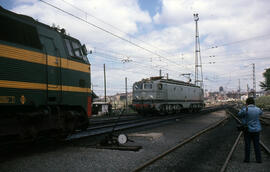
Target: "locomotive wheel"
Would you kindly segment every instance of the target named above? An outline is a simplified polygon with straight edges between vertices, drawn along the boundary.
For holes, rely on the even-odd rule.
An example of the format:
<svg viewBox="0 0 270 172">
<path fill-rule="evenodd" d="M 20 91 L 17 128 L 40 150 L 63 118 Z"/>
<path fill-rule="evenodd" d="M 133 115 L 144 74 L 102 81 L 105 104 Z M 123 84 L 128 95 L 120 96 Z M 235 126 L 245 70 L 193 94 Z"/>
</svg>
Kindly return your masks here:
<svg viewBox="0 0 270 172">
<path fill-rule="evenodd" d="M 182 108 L 181 105 L 177 105 L 175 106 L 176 108 L 175 112 L 176 110 L 176 113 L 180 113 Z"/>
<path fill-rule="evenodd" d="M 163 105 L 162 111 L 164 115 L 167 115 L 168 113 L 167 109 L 167 105 Z"/>
<path fill-rule="evenodd" d="M 191 107 L 189 108 L 188 109 L 188 113 L 193 113 L 194 111 L 195 110 Z"/>
</svg>

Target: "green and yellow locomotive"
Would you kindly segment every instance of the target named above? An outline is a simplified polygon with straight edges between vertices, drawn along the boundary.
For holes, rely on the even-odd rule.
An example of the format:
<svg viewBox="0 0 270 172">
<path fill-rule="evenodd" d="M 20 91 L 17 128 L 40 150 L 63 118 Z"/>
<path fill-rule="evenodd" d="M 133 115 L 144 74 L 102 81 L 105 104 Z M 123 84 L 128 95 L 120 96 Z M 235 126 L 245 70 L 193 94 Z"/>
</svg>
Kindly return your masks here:
<svg viewBox="0 0 270 172">
<path fill-rule="evenodd" d="M 66 135 L 78 129 L 85 129 L 88 125 L 88 118 L 91 114 L 90 66 L 87 56 L 87 51 L 85 45 L 82 46 L 78 40 L 66 34 L 64 29 L 61 30 L 41 23 L 28 16 L 17 14 L 4 9 L 0 5 L 0 137 L 13 136 L 19 136 L 19 138 L 32 138 L 41 135 L 52 134 L 56 136 L 62 135 Z"/>
</svg>

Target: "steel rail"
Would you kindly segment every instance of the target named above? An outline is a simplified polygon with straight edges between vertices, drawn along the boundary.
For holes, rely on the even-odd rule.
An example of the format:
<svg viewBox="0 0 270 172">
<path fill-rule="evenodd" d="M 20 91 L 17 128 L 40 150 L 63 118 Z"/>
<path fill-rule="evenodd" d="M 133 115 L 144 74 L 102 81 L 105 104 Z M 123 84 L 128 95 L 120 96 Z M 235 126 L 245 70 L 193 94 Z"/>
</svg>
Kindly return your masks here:
<svg viewBox="0 0 270 172">
<path fill-rule="evenodd" d="M 102 126 L 102 123 L 96 124 L 95 126 L 91 126 L 86 129 L 88 130 L 98 129 L 112 127 L 116 124 L 114 123 L 117 123 L 117 126 L 130 124 L 135 123 L 147 121 L 152 120 L 159 119 L 163 119 L 161 118 L 154 117 L 150 118 L 150 117 L 148 118 L 142 118 L 134 119 L 119 121 L 113 121 L 115 120 L 108 122 L 106 123 L 108 124 L 103 124 Z M 177 117 L 179 117 L 178 115 Z"/>
<path fill-rule="evenodd" d="M 270 155 L 270 150 L 260 139 L 260 144 L 264 150 L 265 150 L 268 155 Z"/>
<path fill-rule="evenodd" d="M 270 125 L 270 122 L 269 124 L 266 120 L 262 119 L 258 119 L 262 122 L 260 123 L 267 126 Z"/>
<path fill-rule="evenodd" d="M 89 119 L 89 123 L 91 124 L 106 123 L 108 121 L 118 120 L 119 115 L 115 116 L 106 116 L 94 117 L 90 117 Z M 138 118 L 142 118 L 142 116 L 138 115 L 122 115 L 120 119 L 121 120 L 130 120 Z"/>
<path fill-rule="evenodd" d="M 116 125 L 114 131 L 119 131 L 127 129 L 135 128 L 136 127 L 140 127 L 148 125 L 152 125 L 160 123 L 178 119 L 182 118 L 187 116 L 189 114 L 184 114 L 186 115 L 171 116 L 166 118 L 162 118 L 152 119 L 153 120 L 146 119 L 142 121 L 138 121 L 136 122 L 132 121 L 130 122 L 126 122 L 120 123 Z M 93 127 L 93 129 L 90 129 L 86 131 L 74 134 L 67 138 L 66 140 L 69 140 L 80 139 L 96 135 L 104 134 L 109 133 L 111 132 L 114 126 L 115 125 L 106 125 L 108 126 Z"/>
<path fill-rule="evenodd" d="M 221 120 L 207 128 L 200 131 L 194 135 L 186 139 L 180 143 L 168 150 L 155 157 L 152 159 L 151 159 L 145 163 L 134 170 L 134 172 L 136 172 L 140 171 L 146 167 L 152 164 L 156 161 L 160 159 L 168 154 L 181 147 L 187 143 L 191 141 L 197 137 L 210 130 L 215 128 L 225 121 L 226 119 L 227 121 L 228 117 L 225 117 L 225 118 Z"/>
<path fill-rule="evenodd" d="M 239 141 L 241 136 L 242 136 L 243 132 L 241 131 L 238 136 L 235 142 L 228 155 L 220 171 L 220 172 L 224 172 L 226 170 L 228 163 L 231 158 L 232 155 Z"/>
<path fill-rule="evenodd" d="M 89 121 L 90 125 L 95 125 L 107 123 L 112 123 L 112 121 L 122 121 L 126 121 L 134 119 L 142 119 L 146 117 L 164 117 L 164 115 L 155 115 L 151 114 L 141 115 L 132 115 L 124 114 L 126 115 L 121 115 L 121 116 L 120 120 L 118 120 L 119 116 L 109 116 L 105 117 L 99 116 L 101 117 L 95 117 L 89 118 Z M 219 110 L 225 107 L 221 106 L 215 106 L 213 107 L 207 107 L 201 110 L 200 113 L 204 113 L 206 112 Z M 186 115 L 183 113 L 179 113 L 177 114 L 165 115 L 167 116 L 176 115 L 180 115 L 178 114 Z"/>
<path fill-rule="evenodd" d="M 259 117 L 265 119 L 270 120 L 270 117 L 263 116 Z"/>
<path fill-rule="evenodd" d="M 148 119 L 143 120 L 145 121 L 129 122 L 130 121 L 122 122 L 120 123 L 115 126 L 115 131 L 119 131 L 127 129 L 149 125 L 152 125 L 177 119 L 182 118 L 188 116 L 195 115 L 198 113 L 194 113 L 190 114 L 186 113 L 185 114 L 181 114 L 175 115 L 165 116 L 167 118 L 164 118 L 164 116 L 159 116 L 151 117 L 149 118 L 157 118 L 155 119 L 150 120 Z M 90 127 L 85 131 L 76 133 L 72 135 L 65 139 L 68 141 L 76 139 L 81 139 L 92 136 L 96 135 L 105 134 L 111 132 L 113 127 L 115 123 L 111 123 L 113 124 L 107 124 L 107 126 L 96 126 Z M 200 114 L 211 113 L 211 112 L 220 110 L 224 108 L 224 106 L 219 106 L 217 107 L 207 108 L 200 111 Z"/>
<path fill-rule="evenodd" d="M 259 142 L 260 144 L 268 155 L 270 155 L 270 150 L 262 141 L 261 139 Z M 237 120 L 238 123 L 241 123 L 241 121 L 232 113 L 228 111 L 225 112 L 229 113 L 232 117 L 233 115 L 233 118 Z"/>
</svg>

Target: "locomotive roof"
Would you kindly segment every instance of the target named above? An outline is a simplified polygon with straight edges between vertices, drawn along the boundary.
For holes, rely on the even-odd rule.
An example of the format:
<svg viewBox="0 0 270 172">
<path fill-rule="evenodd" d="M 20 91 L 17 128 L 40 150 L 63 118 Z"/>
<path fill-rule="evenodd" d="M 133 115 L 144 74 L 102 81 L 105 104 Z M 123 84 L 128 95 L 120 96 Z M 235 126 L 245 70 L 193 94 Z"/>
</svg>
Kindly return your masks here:
<svg viewBox="0 0 270 172">
<path fill-rule="evenodd" d="M 16 18 L 35 25 L 41 25 L 50 29 L 56 31 L 60 34 L 61 34 L 65 37 L 73 39 L 79 41 L 79 40 L 73 37 L 68 35 L 65 33 L 65 29 L 59 29 L 55 27 L 52 27 L 44 23 L 42 23 L 36 20 L 30 16 L 25 15 L 16 13 L 8 10 L 4 8 L 0 5 L 0 12 L 1 12 L 10 16 L 12 16 Z"/>
<path fill-rule="evenodd" d="M 194 84 L 182 81 L 170 79 L 160 79 L 160 82 L 168 83 L 182 85 L 196 87 L 200 88 L 201 87 L 197 86 Z"/>
<path fill-rule="evenodd" d="M 15 17 L 18 17 L 22 19 L 34 22 L 35 20 L 31 17 L 26 15 L 20 14 L 18 14 L 14 12 L 10 11 L 6 9 L 1 6 L 0 7 L 0 11 L 7 14 L 11 15 Z"/>
<path fill-rule="evenodd" d="M 200 87 L 195 85 L 195 84 L 190 83 L 178 80 L 170 79 L 164 79 L 163 77 L 159 77 L 160 76 L 156 77 L 152 77 L 145 79 L 140 80 L 143 82 L 148 81 L 157 81 L 165 83 L 168 83 L 175 84 L 188 86 L 195 87 L 201 88 Z"/>
</svg>

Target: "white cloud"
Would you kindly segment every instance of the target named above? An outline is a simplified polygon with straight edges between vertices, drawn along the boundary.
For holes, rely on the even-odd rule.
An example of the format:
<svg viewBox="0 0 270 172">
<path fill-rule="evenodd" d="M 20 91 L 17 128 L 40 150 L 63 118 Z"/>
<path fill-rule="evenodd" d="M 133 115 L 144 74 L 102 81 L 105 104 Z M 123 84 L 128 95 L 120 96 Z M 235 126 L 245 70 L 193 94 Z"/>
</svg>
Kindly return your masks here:
<svg viewBox="0 0 270 172">
<path fill-rule="evenodd" d="M 170 77 L 178 79 L 180 73 L 194 73 L 194 28 L 193 13 L 199 13 L 199 30 L 200 34 L 204 76 L 210 80 L 206 80 L 207 89 L 217 90 L 219 86 L 224 85 L 228 88 L 237 88 L 239 78 L 245 75 L 249 74 L 249 79 L 242 80 L 243 88 L 246 88 L 246 84 L 252 85 L 251 74 L 251 63 L 256 63 L 256 73 L 257 81 L 263 81 L 262 74 L 263 70 L 270 66 L 270 61 L 262 58 L 267 57 L 270 43 L 270 35 L 262 38 L 258 38 L 224 46 L 213 49 L 208 49 L 209 47 L 239 40 L 243 40 L 261 35 L 269 34 L 270 27 L 269 23 L 270 13 L 270 3 L 266 0 L 257 1 L 235 0 L 218 1 L 212 0 L 161 0 L 160 6 L 152 8 L 158 9 L 156 14 L 152 19 L 147 11 L 141 10 L 137 0 L 84 0 L 80 1 L 70 0 L 64 0 L 110 24 L 108 25 L 76 9 L 60 0 L 55 1 L 49 0 L 45 0 L 69 12 L 116 34 L 125 37 L 126 39 L 136 43 L 145 48 L 161 55 L 166 58 L 159 57 L 112 36 L 100 30 L 90 26 L 72 17 L 60 12 L 37 0 L 16 0 L 13 11 L 31 16 L 36 19 L 49 25 L 53 23 L 65 28 L 70 35 L 77 38 L 88 47 L 97 51 L 105 51 L 115 57 L 101 57 L 94 53 L 90 59 L 92 66 L 92 80 L 94 85 L 98 85 L 102 90 L 103 82 L 103 73 L 102 64 L 106 63 L 108 70 L 108 84 L 111 90 L 107 94 L 112 94 L 116 92 L 116 88 L 123 88 L 124 77 L 129 77 L 129 85 L 137 80 L 158 74 L 159 67 L 162 69 L 164 74 L 168 72 Z M 123 64 L 120 60 L 129 57 L 133 62 Z M 126 34 L 135 35 L 136 39 L 130 37 Z M 245 59 L 255 59 L 255 56 L 258 60 L 242 60 Z M 109 25 L 120 28 L 120 31 Z M 214 65 L 208 62 L 216 62 Z M 100 95 L 104 94 L 100 91 Z M 113 51 L 119 54 L 112 53 Z M 215 57 L 209 58 L 214 55 Z"/>
<path fill-rule="evenodd" d="M 249 1 L 248 3 L 244 0 L 213 1 L 207 0 L 163 0 L 161 11 L 154 16 L 154 20 L 156 24 L 162 24 L 168 27 L 174 26 L 181 28 L 186 25 L 194 26 L 192 15 L 194 13 L 199 13 L 199 27 L 201 42 L 202 54 L 204 57 L 203 62 L 217 61 L 215 65 L 205 64 L 203 69 L 205 74 L 210 76 L 214 73 L 218 76 L 219 74 L 226 73 L 236 73 L 231 84 L 232 85 L 237 86 L 237 79 L 242 77 L 236 74 L 240 72 L 235 69 L 243 64 L 256 63 L 256 71 L 258 72 L 257 81 L 263 79 L 259 74 L 263 68 L 269 67 L 269 62 L 265 63 L 261 63 L 261 61 L 255 60 L 255 56 L 267 56 L 267 53 L 259 53 L 261 52 L 265 52 L 265 49 L 269 48 L 269 38 L 249 40 L 212 50 L 203 51 L 204 49 L 212 46 L 213 45 L 221 45 L 228 42 L 232 42 L 238 40 L 242 40 L 260 35 L 269 34 L 270 25 L 268 20 L 270 16 L 269 9 L 270 9 L 270 5 L 268 1 Z M 248 83 L 252 83 L 252 73 L 250 73 L 250 66 L 242 69 L 246 75 L 249 71 L 249 80 L 243 81 L 243 85 Z M 226 77 L 221 79 L 219 80 L 214 80 L 221 85 L 231 78 Z M 230 56 L 232 52 L 238 53 L 238 56 Z M 249 57 L 254 59 L 254 60 L 245 61 L 244 59 Z M 216 58 L 209 59 L 209 55 L 215 55 Z M 211 83 L 214 87 L 219 88 L 213 83 Z M 243 59 L 237 61 L 237 57 Z M 188 31 L 192 31 L 195 29 L 193 28 Z M 219 54 L 223 54 L 223 56 L 219 56 Z"/>
</svg>

